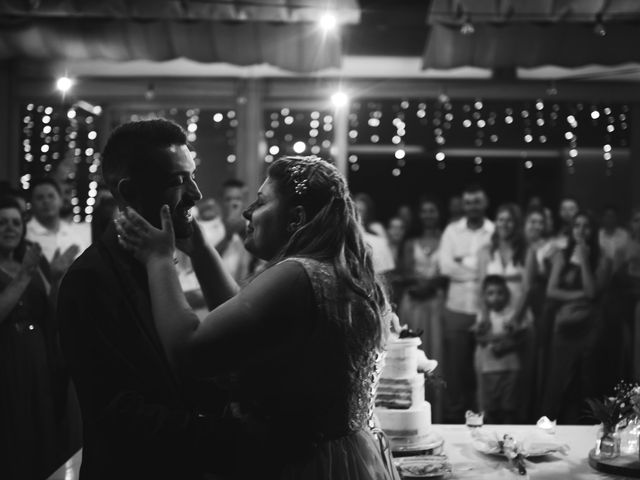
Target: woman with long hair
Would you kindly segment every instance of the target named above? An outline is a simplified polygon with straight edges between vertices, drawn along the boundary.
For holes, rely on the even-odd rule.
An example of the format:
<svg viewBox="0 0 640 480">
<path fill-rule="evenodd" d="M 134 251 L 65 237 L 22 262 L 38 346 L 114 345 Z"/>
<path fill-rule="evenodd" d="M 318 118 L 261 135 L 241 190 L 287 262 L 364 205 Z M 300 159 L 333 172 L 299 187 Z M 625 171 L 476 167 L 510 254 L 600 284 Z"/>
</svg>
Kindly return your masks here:
<svg viewBox="0 0 640 480">
<path fill-rule="evenodd" d="M 234 422 L 228 449 L 221 457 L 220 464 L 231 464 L 231 478 L 342 479 L 381 479 L 398 478 L 389 458 L 380 453 L 381 438 L 373 434 L 373 395 L 379 373 L 379 360 L 391 325 L 387 297 L 373 270 L 371 254 L 363 241 L 362 228 L 343 176 L 330 164 L 315 157 L 286 157 L 273 162 L 255 200 L 243 214 L 248 221 L 245 245 L 250 252 L 269 263 L 241 291 L 223 271 L 218 255 L 203 243 L 197 229 L 191 245 L 181 247 L 191 253 L 192 261 L 210 270 L 211 277 L 225 280 L 202 284 L 205 295 L 217 307 L 200 323 L 180 290 L 173 263 L 175 242 L 167 207 L 162 209 L 162 229 L 156 229 L 134 211 L 129 210 L 117 221 L 121 244 L 145 264 L 148 275 L 154 321 L 168 358 L 179 375 L 222 379 L 229 391 Z M 246 461 L 247 452 L 253 457 L 251 462 Z"/>
<path fill-rule="evenodd" d="M 554 316 L 549 364 L 546 374 L 546 386 L 543 393 L 542 412 L 550 418 L 555 418 L 564 423 L 579 423 L 583 420 L 584 398 L 597 394 L 598 371 L 593 368 L 596 364 L 595 353 L 603 324 L 600 310 L 602 294 L 610 276 L 611 265 L 610 260 L 601 254 L 598 242 L 597 227 L 592 216 L 585 212 L 578 212 L 573 219 L 572 227 L 566 248 L 556 252 L 553 258 L 547 293 L 548 299 L 555 301 Z"/>
<path fill-rule="evenodd" d="M 421 347 L 429 357 L 442 362 L 442 312 L 445 296 L 446 285 L 439 273 L 438 253 L 442 231 L 440 227 L 440 208 L 435 200 L 424 195 L 419 201 L 417 215 L 419 230 L 416 235 L 407 240 L 404 248 L 402 269 L 406 287 L 399 306 L 398 313 L 401 321 L 417 332 L 421 332 Z M 431 392 L 427 389 L 427 394 L 432 404 L 434 421 L 438 422 L 442 420 L 442 406 L 439 392 Z"/>
<path fill-rule="evenodd" d="M 518 407 L 516 413 L 517 419 L 521 422 L 529 422 L 530 401 L 532 385 L 530 381 L 533 369 L 533 354 L 530 350 L 533 339 L 533 328 L 528 308 L 529 284 L 525 269 L 526 251 L 526 245 L 520 208 L 516 204 L 506 203 L 497 208 L 495 220 L 495 229 L 489 245 L 479 255 L 479 265 L 481 281 L 489 275 L 497 275 L 505 279 L 510 294 L 509 311 L 513 313 L 508 325 L 516 332 L 519 343 L 515 348 L 520 359 L 521 367 L 518 380 Z M 478 382 L 482 381 L 479 375 Z"/>
<path fill-rule="evenodd" d="M 522 227 L 522 217 L 518 205 L 507 203 L 498 207 L 495 220 L 495 229 L 489 245 L 480 253 L 479 266 L 481 280 L 488 275 L 500 275 L 506 280 L 511 296 L 510 304 L 514 307 L 516 317 L 512 320 L 518 324 L 523 320 L 526 304 L 527 289 L 528 285 L 524 273 L 526 250 L 525 240 Z"/>
</svg>

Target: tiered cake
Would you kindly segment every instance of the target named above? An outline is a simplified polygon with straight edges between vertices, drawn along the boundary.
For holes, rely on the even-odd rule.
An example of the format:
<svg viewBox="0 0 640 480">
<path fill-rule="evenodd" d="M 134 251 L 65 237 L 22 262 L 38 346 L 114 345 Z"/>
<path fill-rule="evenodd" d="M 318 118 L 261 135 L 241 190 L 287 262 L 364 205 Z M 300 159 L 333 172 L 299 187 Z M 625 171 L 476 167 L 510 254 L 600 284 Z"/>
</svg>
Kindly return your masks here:
<svg viewBox="0 0 640 480">
<path fill-rule="evenodd" d="M 418 338 L 405 338 L 393 339 L 388 343 L 386 357 L 376 397 L 376 408 L 375 412 L 381 427 L 389 439 L 392 450 L 397 451 L 419 448 L 427 443 L 431 424 L 431 406 L 425 399 L 424 374 L 418 372 L 418 347 L 422 341 Z"/>
</svg>

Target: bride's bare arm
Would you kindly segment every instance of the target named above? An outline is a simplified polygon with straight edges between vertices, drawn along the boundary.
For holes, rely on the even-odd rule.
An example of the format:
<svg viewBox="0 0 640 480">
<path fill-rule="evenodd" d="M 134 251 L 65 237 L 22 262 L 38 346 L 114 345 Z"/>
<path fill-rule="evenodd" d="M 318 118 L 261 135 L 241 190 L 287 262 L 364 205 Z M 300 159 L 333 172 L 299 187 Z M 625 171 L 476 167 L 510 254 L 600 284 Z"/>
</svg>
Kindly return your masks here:
<svg viewBox="0 0 640 480">
<path fill-rule="evenodd" d="M 186 369 L 189 374 L 208 376 L 242 366 L 256 357 L 280 349 L 280 342 L 293 342 L 309 328 L 314 310 L 313 288 L 303 266 L 295 261 L 283 262 L 266 270 L 236 295 L 213 310 L 202 323 L 191 309 L 181 288 L 173 261 L 175 242 L 173 228 L 168 207 L 164 206 L 161 211 L 162 229 L 157 229 L 129 207 L 116 223 L 121 245 L 132 253 L 146 265 L 154 322 L 163 346 L 171 363 L 180 370 Z"/>
<path fill-rule="evenodd" d="M 243 365 L 256 353 L 278 347 L 278 339 L 296 337 L 300 328 L 304 330 L 310 321 L 302 312 L 309 313 L 313 300 L 310 282 L 303 267 L 296 262 L 286 262 L 270 268 L 258 276 L 238 294 L 212 311 L 201 323 L 189 306 L 181 290 L 172 260 L 166 257 L 152 256 L 147 263 L 153 315 L 157 330 L 168 357 L 179 370 L 197 376 L 208 377 Z"/>
</svg>

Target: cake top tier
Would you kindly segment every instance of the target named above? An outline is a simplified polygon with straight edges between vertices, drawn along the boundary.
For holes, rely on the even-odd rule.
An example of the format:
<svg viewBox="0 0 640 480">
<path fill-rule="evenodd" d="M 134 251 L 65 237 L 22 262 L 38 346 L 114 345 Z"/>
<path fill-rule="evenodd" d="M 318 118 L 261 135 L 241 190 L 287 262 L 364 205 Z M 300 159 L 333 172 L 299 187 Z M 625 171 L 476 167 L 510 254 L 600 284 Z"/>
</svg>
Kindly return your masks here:
<svg viewBox="0 0 640 480">
<path fill-rule="evenodd" d="M 389 341 L 387 345 L 387 350 L 385 358 L 385 365 L 382 373 L 382 377 L 391 379 L 412 378 L 418 373 L 418 347 L 421 343 L 421 339 L 414 337 L 400 339 L 396 338 Z"/>
</svg>

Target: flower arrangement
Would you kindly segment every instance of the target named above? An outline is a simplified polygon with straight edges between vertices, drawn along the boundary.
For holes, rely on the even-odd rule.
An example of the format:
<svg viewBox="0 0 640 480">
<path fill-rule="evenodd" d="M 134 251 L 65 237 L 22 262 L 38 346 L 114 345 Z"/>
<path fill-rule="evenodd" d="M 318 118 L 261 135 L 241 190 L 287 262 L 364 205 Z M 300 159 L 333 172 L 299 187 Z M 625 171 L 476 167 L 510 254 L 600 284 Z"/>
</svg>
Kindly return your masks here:
<svg viewBox="0 0 640 480">
<path fill-rule="evenodd" d="M 621 381 L 614 389 L 614 396 L 601 399 L 587 399 L 587 403 L 590 409 L 591 416 L 602 424 L 596 443 L 596 454 L 608 458 L 616 457 L 621 452 L 637 451 L 638 443 L 638 420 L 640 416 L 640 384 Z M 621 449 L 621 436 L 624 436 L 628 437 Z"/>
<path fill-rule="evenodd" d="M 640 416 L 640 384 L 622 381 L 614 387 L 614 396 L 601 399 L 588 399 L 586 400 L 589 407 L 591 416 L 596 420 L 602 423 L 604 432 L 613 432 L 621 424 L 625 425 L 630 419 L 636 416 Z"/>
</svg>

